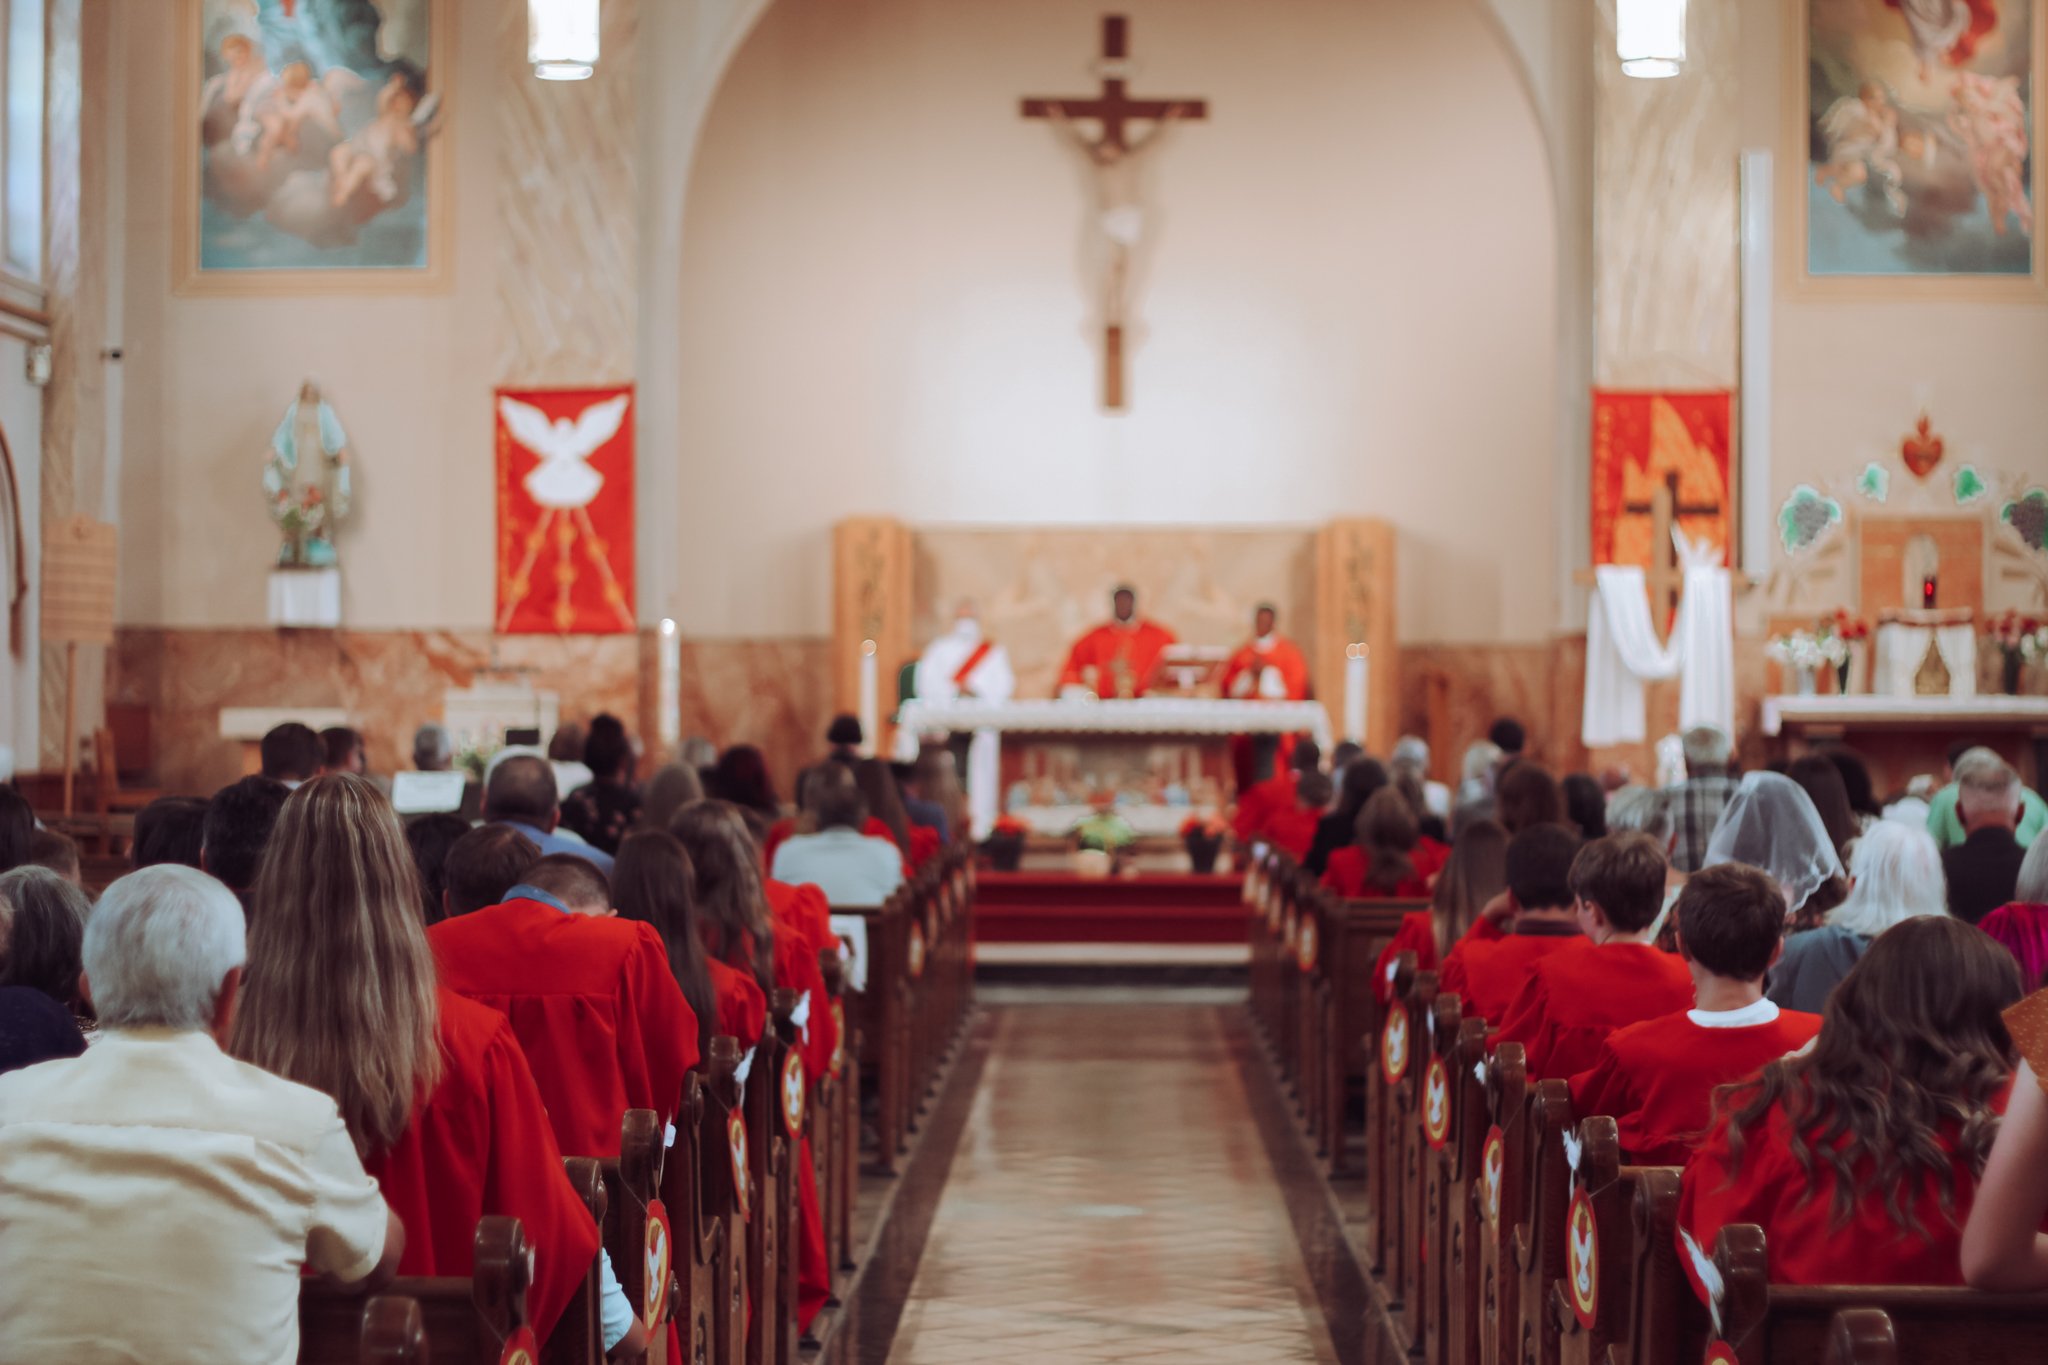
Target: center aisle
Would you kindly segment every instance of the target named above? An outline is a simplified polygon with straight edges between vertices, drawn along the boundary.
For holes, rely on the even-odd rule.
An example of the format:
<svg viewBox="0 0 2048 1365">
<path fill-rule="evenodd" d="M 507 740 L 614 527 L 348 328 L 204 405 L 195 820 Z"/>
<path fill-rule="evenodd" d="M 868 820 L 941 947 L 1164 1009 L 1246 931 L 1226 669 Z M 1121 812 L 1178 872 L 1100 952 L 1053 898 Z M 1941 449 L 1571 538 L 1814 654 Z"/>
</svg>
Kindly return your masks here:
<svg viewBox="0 0 2048 1365">
<path fill-rule="evenodd" d="M 1156 1357 L 1188 1362 L 1331 1361 L 1334 1357 L 1292 1228 L 1224 1034 L 1225 1005 L 1081 1002 L 1052 993 L 1043 1002 L 995 1006 L 993 1046 L 889 1356 L 898 1365 L 968 1362 L 1107 1362 Z"/>
</svg>

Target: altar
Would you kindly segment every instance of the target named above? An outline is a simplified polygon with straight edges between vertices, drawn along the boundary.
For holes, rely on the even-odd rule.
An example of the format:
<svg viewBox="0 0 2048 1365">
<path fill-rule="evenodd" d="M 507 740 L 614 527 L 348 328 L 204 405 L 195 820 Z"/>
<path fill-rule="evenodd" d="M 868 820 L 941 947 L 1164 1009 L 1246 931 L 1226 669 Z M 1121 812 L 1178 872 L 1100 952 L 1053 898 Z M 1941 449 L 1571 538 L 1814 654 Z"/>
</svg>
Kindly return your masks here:
<svg viewBox="0 0 2048 1365">
<path fill-rule="evenodd" d="M 1772 695 L 1761 702 L 1762 730 L 1767 737 L 1794 752 L 1823 744 L 1848 743 L 1867 760 L 1879 797 L 1902 789 L 1913 775 L 1942 772 L 1946 747 L 1960 737 L 1978 740 L 2001 753 L 2036 790 L 2048 776 L 2048 696 L 1975 695 L 1907 698 L 1864 694 Z"/>
<path fill-rule="evenodd" d="M 1327 749 L 1331 740 L 1328 712 L 1320 702 L 1245 701 L 1182 697 L 1158 697 L 1133 700 L 906 701 L 897 724 L 919 735 L 941 733 L 992 736 L 1000 754 L 997 763 L 970 765 L 969 804 L 975 830 L 984 834 L 1006 811 L 1039 836 L 1060 836 L 1089 815 L 1098 796 L 1114 792 L 1118 813 L 1140 838 L 1176 838 L 1187 818 L 1219 815 L 1231 798 L 1228 741 L 1238 735 L 1309 735 Z"/>
</svg>

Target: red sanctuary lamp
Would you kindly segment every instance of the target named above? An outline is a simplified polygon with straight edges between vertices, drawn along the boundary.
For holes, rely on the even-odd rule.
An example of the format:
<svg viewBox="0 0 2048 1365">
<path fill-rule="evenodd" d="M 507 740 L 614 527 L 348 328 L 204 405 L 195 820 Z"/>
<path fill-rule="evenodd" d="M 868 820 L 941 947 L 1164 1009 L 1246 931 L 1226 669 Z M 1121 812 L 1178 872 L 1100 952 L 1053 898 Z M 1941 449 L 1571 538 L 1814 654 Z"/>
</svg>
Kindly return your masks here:
<svg viewBox="0 0 2048 1365">
<path fill-rule="evenodd" d="M 1933 610 L 1936 605 L 1938 580 L 1936 575 L 1931 573 L 1924 576 L 1921 584 L 1922 606 L 1924 610 Z"/>
</svg>

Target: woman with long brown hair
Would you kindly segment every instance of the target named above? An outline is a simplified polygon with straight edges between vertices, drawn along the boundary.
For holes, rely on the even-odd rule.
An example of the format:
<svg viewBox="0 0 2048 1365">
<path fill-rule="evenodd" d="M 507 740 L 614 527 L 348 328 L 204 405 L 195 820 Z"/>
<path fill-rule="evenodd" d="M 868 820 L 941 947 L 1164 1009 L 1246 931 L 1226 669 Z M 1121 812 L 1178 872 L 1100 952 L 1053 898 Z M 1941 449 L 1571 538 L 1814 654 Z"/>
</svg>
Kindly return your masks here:
<svg viewBox="0 0 2048 1365">
<path fill-rule="evenodd" d="M 670 828 L 693 871 L 691 890 L 708 959 L 750 974 L 765 993 L 782 987 L 800 994 L 799 1048 L 808 1078 L 822 1076 L 837 1043 L 816 947 L 801 931 L 776 923 L 760 870 L 760 851 L 741 813 L 728 802 L 709 800 L 678 810 Z M 801 1222 L 799 1244 L 799 1327 L 807 1329 L 831 1292 L 810 1144 L 805 1138 L 799 1163 Z"/>
<path fill-rule="evenodd" d="M 1332 853 L 1321 884 L 1348 898 L 1425 898 L 1431 891 L 1427 878 L 1418 869 L 1414 855 L 1419 837 L 1418 824 L 1409 802 L 1394 786 L 1386 786 L 1371 795 L 1356 819 L 1356 843 Z"/>
<path fill-rule="evenodd" d="M 387 800 L 363 778 L 335 773 L 295 790 L 282 809 L 258 873 L 248 931 L 247 963 L 230 1041 L 235 1056 L 332 1096 L 365 1162 L 409 1232 L 400 1274 L 469 1275 L 477 1220 L 486 1213 L 517 1216 L 538 1256 L 529 1302 L 537 1333 L 545 1337 L 567 1306 L 600 1248 L 598 1229 L 572 1188 L 524 1054 L 503 1015 L 440 988 L 419 912 L 421 884 L 401 827 Z"/>
<path fill-rule="evenodd" d="M 734 1036 L 745 1049 L 759 1041 L 766 1022 L 766 997 L 752 975 L 709 956 L 704 947 L 694 900 L 694 870 L 681 842 L 666 831 L 639 831 L 628 835 L 620 844 L 611 883 L 613 905 L 621 917 L 651 924 L 662 937 L 671 969 L 699 1024 L 699 1056 L 708 1056 L 711 1037 L 718 1035 Z"/>
<path fill-rule="evenodd" d="M 1497 939 L 1506 936 L 1496 921 L 1483 917 L 1482 910 L 1506 889 L 1505 851 L 1508 840 L 1505 830 L 1491 819 L 1472 820 L 1459 835 L 1431 894 L 1431 908 L 1405 914 L 1394 938 L 1377 960 L 1373 979 L 1376 993 L 1383 1002 L 1389 993 L 1388 967 L 1404 952 L 1415 952 L 1418 970 L 1437 970 L 1457 942 L 1469 935 L 1475 939 Z"/>
<path fill-rule="evenodd" d="M 916 836 L 894 775 L 889 766 L 878 759 L 861 759 L 852 764 L 855 782 L 867 802 L 872 824 L 879 823 L 902 854 L 907 869 L 913 870 L 938 849 L 935 831 L 923 841 Z M 870 828 L 867 833 L 878 834 L 880 830 Z"/>
<path fill-rule="evenodd" d="M 1946 916 L 1908 919 L 1882 933 L 1828 999 L 1818 1040 L 1811 1049 L 1770 1064 L 1756 1077 L 1717 1094 L 1715 1123 L 1683 1175 L 1679 1216 L 1681 1229 L 1707 1254 L 1721 1226 L 1752 1222 L 1764 1228 L 1772 1284 L 1959 1284 L 1961 1232 L 2011 1087 L 2014 1044 L 2000 1013 L 2024 993 L 2011 955 L 1973 927 Z"/>
</svg>

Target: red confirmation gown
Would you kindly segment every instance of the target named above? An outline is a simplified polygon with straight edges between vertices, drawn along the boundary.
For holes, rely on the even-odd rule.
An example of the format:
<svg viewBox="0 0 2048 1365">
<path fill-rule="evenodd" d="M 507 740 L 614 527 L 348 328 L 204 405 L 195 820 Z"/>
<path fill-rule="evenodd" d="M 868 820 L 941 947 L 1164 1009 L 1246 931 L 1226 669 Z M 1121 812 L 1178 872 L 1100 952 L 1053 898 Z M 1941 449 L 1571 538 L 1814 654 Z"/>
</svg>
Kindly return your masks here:
<svg viewBox="0 0 2048 1365">
<path fill-rule="evenodd" d="M 1628 1025 L 1690 1009 L 1695 993 L 1690 971 L 1682 958 L 1644 943 L 1608 943 L 1583 952 L 1554 956 L 1538 965 L 1502 1020 L 1499 1041 L 1519 1041 L 1526 1047 L 1528 1080 L 1566 1079 L 1593 1066 L 1610 1034 Z"/>
<path fill-rule="evenodd" d="M 398 1273 L 407 1276 L 470 1276 L 477 1220 L 485 1214 L 517 1216 L 535 1253 L 535 1274 L 527 1301 L 537 1336 L 547 1339 L 600 1249 L 599 1230 L 565 1175 L 562 1158 L 526 1059 L 506 1017 L 443 988 L 439 992 L 438 1036 L 445 1066 L 439 1086 L 415 1106 L 409 1127 L 390 1149 L 364 1162 L 407 1230 L 407 1242 Z"/>
<path fill-rule="evenodd" d="M 506 1014 L 529 1061 L 561 1150 L 568 1155 L 608 1158 L 619 1155 L 622 1117 L 628 1108 L 651 1108 L 664 1126 L 675 1118 L 686 1072 L 698 1062 L 696 1021 L 671 973 L 662 941 L 653 926 L 635 921 L 572 915 L 542 902 L 521 899 L 440 922 L 427 930 L 445 987 Z"/>
<path fill-rule="evenodd" d="M 1090 631 L 1073 644 L 1058 685 L 1088 687 L 1104 698 L 1144 695 L 1161 652 L 1178 641 L 1174 633 L 1152 622 L 1139 619 L 1129 627 L 1109 622 Z"/>
</svg>

